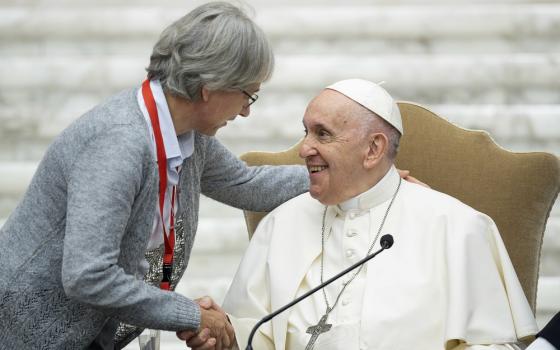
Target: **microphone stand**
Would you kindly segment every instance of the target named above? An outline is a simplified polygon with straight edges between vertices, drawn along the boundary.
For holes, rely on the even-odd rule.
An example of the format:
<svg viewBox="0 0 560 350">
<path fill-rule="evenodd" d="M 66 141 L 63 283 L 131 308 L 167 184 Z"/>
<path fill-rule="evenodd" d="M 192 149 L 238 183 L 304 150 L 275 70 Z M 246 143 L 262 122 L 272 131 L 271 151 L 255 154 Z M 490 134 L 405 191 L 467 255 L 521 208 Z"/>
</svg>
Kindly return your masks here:
<svg viewBox="0 0 560 350">
<path fill-rule="evenodd" d="M 309 296 L 333 282 L 344 275 L 370 260 L 386 249 L 389 249 L 393 243 L 393 237 L 390 235 L 384 235 L 380 240 L 382 248 L 354 264 L 336 275 L 292 301 L 284 306 L 261 319 L 253 328 L 249 336 L 247 346 L 245 350 L 253 350 L 252 346 L 252 342 L 254 335 L 259 327 L 287 309 L 298 303 Z"/>
</svg>

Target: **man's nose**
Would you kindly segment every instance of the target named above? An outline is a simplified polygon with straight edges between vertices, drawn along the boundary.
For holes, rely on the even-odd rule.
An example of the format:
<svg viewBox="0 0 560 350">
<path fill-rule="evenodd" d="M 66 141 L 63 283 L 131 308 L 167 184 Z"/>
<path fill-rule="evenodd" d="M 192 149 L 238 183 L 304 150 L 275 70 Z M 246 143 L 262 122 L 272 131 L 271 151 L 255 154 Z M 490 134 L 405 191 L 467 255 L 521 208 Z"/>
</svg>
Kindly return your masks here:
<svg viewBox="0 0 560 350">
<path fill-rule="evenodd" d="M 306 136 L 303 141 L 299 149 L 299 157 L 301 158 L 305 158 L 309 156 L 317 154 L 316 150 L 312 145 L 310 141 L 308 136 Z"/>
</svg>

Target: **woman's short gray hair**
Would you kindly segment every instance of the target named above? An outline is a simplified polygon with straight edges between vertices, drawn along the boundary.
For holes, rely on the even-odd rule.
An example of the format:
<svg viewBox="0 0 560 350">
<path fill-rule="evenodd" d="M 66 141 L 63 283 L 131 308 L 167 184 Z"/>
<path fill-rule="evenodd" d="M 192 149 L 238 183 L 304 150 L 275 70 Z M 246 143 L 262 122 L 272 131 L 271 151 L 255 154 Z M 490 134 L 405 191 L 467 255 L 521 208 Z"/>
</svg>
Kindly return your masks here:
<svg viewBox="0 0 560 350">
<path fill-rule="evenodd" d="M 148 79 L 159 79 L 164 89 L 175 95 L 194 101 L 201 99 L 201 90 L 204 86 L 210 90 L 225 90 L 246 89 L 249 85 L 266 81 L 271 77 L 274 65 L 274 58 L 272 49 L 264 33 L 240 8 L 226 2 L 212 2 L 197 7 L 165 29 L 153 49 L 148 68 Z"/>
</svg>

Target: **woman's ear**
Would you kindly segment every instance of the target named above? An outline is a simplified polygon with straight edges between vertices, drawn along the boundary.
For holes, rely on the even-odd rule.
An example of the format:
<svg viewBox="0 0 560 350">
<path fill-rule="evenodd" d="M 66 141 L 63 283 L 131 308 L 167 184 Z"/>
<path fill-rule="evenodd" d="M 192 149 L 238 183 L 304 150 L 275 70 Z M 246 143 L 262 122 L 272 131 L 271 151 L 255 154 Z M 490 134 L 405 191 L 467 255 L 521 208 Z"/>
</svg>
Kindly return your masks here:
<svg viewBox="0 0 560 350">
<path fill-rule="evenodd" d="M 206 86 L 203 86 L 201 90 L 201 94 L 202 100 L 207 103 L 210 97 L 210 90 L 207 89 Z"/>
</svg>

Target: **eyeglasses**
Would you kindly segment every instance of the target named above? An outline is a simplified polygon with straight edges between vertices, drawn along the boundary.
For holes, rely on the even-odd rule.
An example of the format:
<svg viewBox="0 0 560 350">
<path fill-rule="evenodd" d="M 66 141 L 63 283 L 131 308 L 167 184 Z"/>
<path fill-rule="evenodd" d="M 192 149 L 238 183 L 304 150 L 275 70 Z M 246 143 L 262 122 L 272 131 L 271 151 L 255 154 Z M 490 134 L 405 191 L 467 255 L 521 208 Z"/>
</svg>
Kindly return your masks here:
<svg viewBox="0 0 560 350">
<path fill-rule="evenodd" d="M 259 97 L 256 93 L 252 94 L 252 95 L 242 89 L 240 89 L 241 92 L 248 97 L 248 103 L 242 107 L 247 108 L 257 101 Z"/>
</svg>

